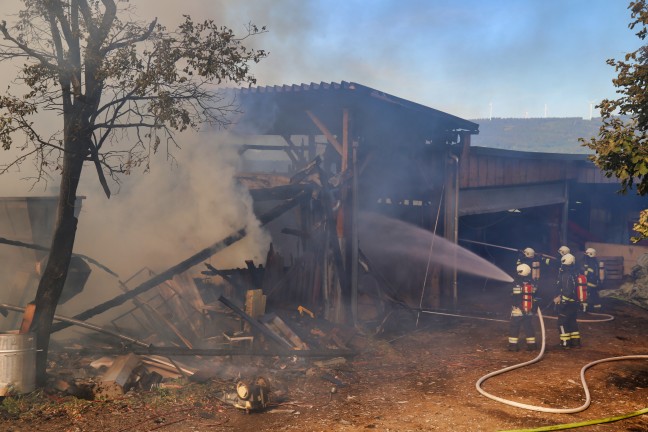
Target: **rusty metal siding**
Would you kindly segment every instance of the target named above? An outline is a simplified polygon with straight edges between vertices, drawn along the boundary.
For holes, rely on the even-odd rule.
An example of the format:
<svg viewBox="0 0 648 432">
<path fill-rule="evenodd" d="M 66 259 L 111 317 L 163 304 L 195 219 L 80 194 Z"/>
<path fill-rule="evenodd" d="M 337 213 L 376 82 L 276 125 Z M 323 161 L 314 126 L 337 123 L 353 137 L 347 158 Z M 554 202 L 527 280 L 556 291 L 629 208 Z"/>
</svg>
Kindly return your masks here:
<svg viewBox="0 0 648 432">
<path fill-rule="evenodd" d="M 613 178 L 607 178 L 592 162 L 588 161 L 586 155 L 565 155 L 546 153 L 532 153 L 479 148 L 472 148 L 467 158 L 461 161 L 460 176 L 460 188 L 476 188 L 521 185 L 573 180 L 582 183 L 614 183 L 619 180 Z"/>
</svg>

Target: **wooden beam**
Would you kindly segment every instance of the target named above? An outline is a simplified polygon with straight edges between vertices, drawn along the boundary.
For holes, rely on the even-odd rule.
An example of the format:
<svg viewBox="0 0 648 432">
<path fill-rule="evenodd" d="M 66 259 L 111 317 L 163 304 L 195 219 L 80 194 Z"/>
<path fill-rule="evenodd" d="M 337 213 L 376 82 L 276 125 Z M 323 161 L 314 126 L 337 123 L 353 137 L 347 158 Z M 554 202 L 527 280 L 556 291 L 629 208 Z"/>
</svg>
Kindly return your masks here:
<svg viewBox="0 0 648 432">
<path fill-rule="evenodd" d="M 258 331 L 269 339 L 275 341 L 285 353 L 286 349 L 292 350 L 292 346 L 282 338 L 264 326 L 255 319 L 250 316 L 238 307 L 228 299 L 220 295 L 218 300 L 250 324 L 252 328 Z"/>
<path fill-rule="evenodd" d="M 292 157 L 288 150 L 285 151 L 292 160 L 294 156 L 297 160 L 293 162 L 297 165 L 297 161 L 303 164 L 307 163 L 304 158 L 304 152 L 303 145 L 298 147 L 291 141 L 291 137 L 288 135 L 282 135 L 287 144 L 287 145 L 292 152 Z"/>
<path fill-rule="evenodd" d="M 342 154 L 341 171 L 343 172 L 348 169 L 349 161 L 349 110 L 346 108 L 343 109 L 342 140 Z"/>
<path fill-rule="evenodd" d="M 34 302 L 30 302 L 25 308 L 20 329 L 18 334 L 25 334 L 29 332 L 29 329 L 33 320 L 36 306 Z"/>
<path fill-rule="evenodd" d="M 326 137 L 328 141 L 335 149 L 341 156 L 344 156 L 342 145 L 339 143 L 335 137 L 317 117 L 310 111 L 306 110 L 307 114 L 315 124 Z"/>
<path fill-rule="evenodd" d="M 129 354 L 117 357 L 113 363 L 103 375 L 97 390 L 94 396 L 108 398 L 115 398 L 123 395 L 128 390 L 128 386 L 132 383 L 133 370 L 139 365 L 140 361 L 139 356 L 130 352 Z"/>
</svg>

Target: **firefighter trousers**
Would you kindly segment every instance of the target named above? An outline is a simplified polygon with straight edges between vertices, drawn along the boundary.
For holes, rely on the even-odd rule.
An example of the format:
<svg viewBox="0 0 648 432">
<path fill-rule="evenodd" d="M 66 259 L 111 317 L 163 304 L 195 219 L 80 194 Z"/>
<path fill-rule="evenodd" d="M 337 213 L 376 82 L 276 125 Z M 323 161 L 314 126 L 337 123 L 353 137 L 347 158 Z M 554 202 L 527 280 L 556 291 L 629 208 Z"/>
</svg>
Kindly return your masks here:
<svg viewBox="0 0 648 432">
<path fill-rule="evenodd" d="M 522 327 L 526 337 L 526 342 L 529 344 L 536 344 L 535 333 L 532 322 L 533 315 L 522 315 L 520 316 L 511 316 L 509 326 L 509 343 L 514 344 L 518 344 L 518 336 Z"/>
<path fill-rule="evenodd" d="M 594 307 L 595 308 L 600 308 L 601 304 L 601 302 L 599 292 L 599 286 L 594 286 L 588 285 L 588 303 Z"/>
<path fill-rule="evenodd" d="M 580 335 L 577 322 L 578 302 L 574 301 L 564 301 L 559 305 L 558 314 L 558 327 L 560 338 L 560 343 L 562 347 L 580 346 Z"/>
</svg>

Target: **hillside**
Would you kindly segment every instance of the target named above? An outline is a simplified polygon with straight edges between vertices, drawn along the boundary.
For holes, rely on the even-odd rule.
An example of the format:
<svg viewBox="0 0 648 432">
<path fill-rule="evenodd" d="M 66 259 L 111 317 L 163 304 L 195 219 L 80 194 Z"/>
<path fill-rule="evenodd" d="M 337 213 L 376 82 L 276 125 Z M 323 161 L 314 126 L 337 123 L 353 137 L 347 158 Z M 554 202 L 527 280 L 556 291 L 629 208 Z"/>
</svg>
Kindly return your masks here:
<svg viewBox="0 0 648 432">
<path fill-rule="evenodd" d="M 597 136 L 601 120 L 600 118 L 588 120 L 577 117 L 567 118 L 499 118 L 470 120 L 479 124 L 479 134 L 472 137 L 471 145 L 485 147 L 524 151 L 530 151 L 560 153 L 591 153 L 589 149 L 581 146 L 577 139 Z"/>
</svg>

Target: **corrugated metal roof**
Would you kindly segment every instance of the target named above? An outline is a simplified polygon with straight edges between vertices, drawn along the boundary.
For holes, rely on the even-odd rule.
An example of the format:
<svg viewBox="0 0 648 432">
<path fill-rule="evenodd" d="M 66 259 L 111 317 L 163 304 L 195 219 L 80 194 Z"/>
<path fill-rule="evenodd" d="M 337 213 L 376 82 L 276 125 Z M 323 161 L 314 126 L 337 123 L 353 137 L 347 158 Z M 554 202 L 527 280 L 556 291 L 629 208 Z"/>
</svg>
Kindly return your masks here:
<svg viewBox="0 0 648 432">
<path fill-rule="evenodd" d="M 238 89 L 237 92 L 248 117 L 246 122 L 253 121 L 253 117 L 260 117 L 263 111 L 267 112 L 271 110 L 278 116 L 284 116 L 283 122 L 275 119 L 273 125 L 263 124 L 270 129 L 265 132 L 279 133 L 279 129 L 287 133 L 300 133 L 304 130 L 291 131 L 285 130 L 290 125 L 285 121 L 286 117 L 297 118 L 299 111 L 319 109 L 322 115 L 343 108 L 352 108 L 362 117 L 371 122 L 392 122 L 394 127 L 414 127 L 420 130 L 424 135 L 432 130 L 461 130 L 476 134 L 479 128 L 478 124 L 444 112 L 353 82 L 341 82 L 282 85 L 260 86 Z"/>
</svg>

